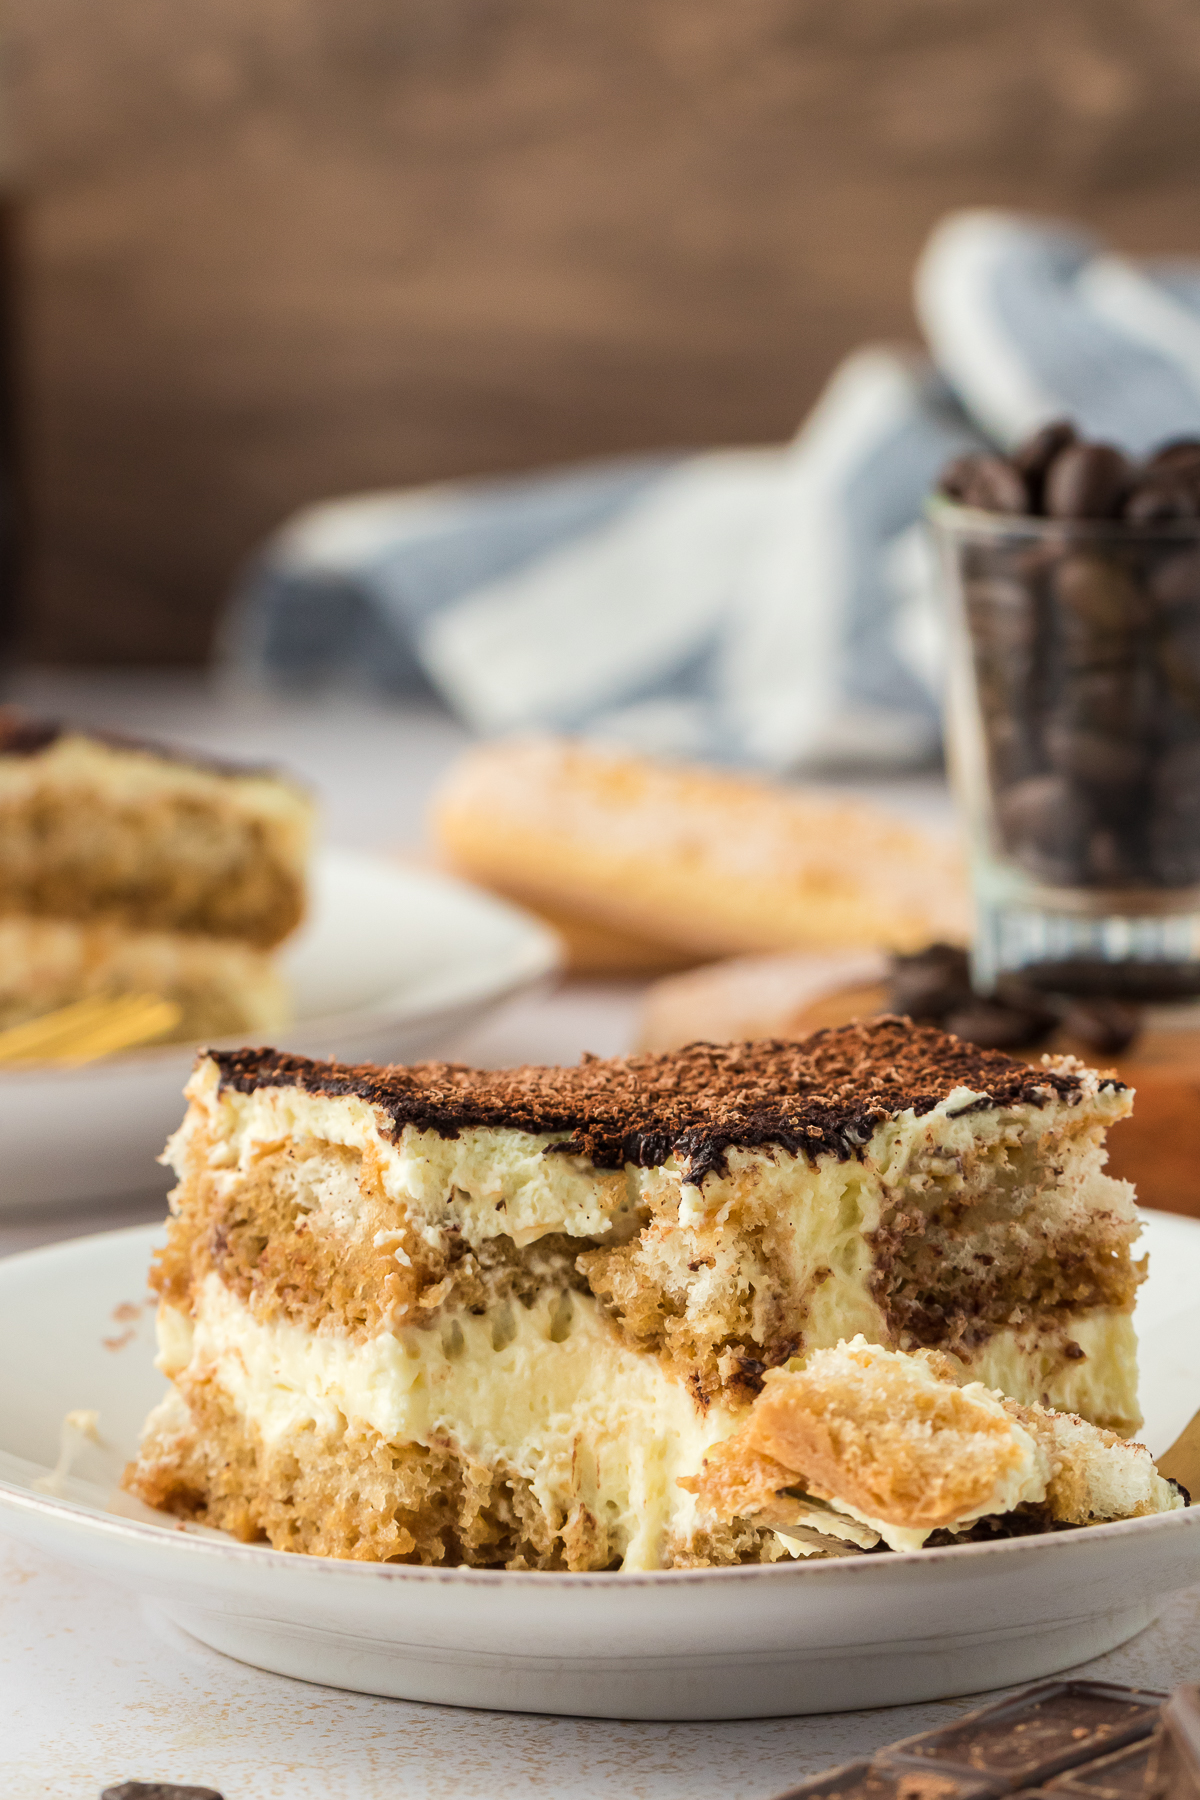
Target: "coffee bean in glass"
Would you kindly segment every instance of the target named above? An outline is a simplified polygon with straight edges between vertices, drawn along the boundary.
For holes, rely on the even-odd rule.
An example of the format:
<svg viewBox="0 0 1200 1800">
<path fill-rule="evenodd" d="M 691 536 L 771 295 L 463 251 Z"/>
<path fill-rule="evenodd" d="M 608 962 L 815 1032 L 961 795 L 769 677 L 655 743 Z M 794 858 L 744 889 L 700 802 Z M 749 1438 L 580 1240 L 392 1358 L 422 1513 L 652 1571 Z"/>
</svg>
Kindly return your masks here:
<svg viewBox="0 0 1200 1800">
<path fill-rule="evenodd" d="M 1177 705 L 1195 718 L 1200 720 L 1200 617 L 1187 613 L 1169 625 L 1161 634 L 1157 648 L 1158 667 L 1168 692 Z"/>
<path fill-rule="evenodd" d="M 1200 476 L 1200 439 L 1186 437 L 1173 440 L 1159 447 L 1147 462 L 1150 470 L 1168 469 L 1184 471 L 1193 469 Z"/>
<path fill-rule="evenodd" d="M 992 782 L 999 789 L 1006 789 L 1038 773 L 1043 766 L 1036 723 L 1030 716 L 1012 715 L 998 707 L 992 712 L 985 714 L 985 727 L 988 761 Z"/>
<path fill-rule="evenodd" d="M 991 512 L 1017 515 L 1026 513 L 1029 508 L 1029 494 L 1022 476 L 1012 463 L 999 456 L 980 455 L 964 459 L 956 474 L 957 496 L 967 505 Z"/>
<path fill-rule="evenodd" d="M 1140 482 L 1126 497 L 1121 515 L 1132 524 L 1150 525 L 1200 517 L 1200 492 L 1179 480 L 1165 477 L 1157 480 Z"/>
<path fill-rule="evenodd" d="M 1045 424 L 1013 452 L 1011 461 L 1024 477 L 1042 478 L 1059 452 L 1077 441 L 1078 434 L 1070 421 L 1062 419 Z"/>
<path fill-rule="evenodd" d="M 1164 750 L 1157 761 L 1154 773 L 1155 800 L 1160 806 L 1177 811 L 1200 811 L 1200 736 L 1177 742 Z"/>
<path fill-rule="evenodd" d="M 1160 608 L 1170 611 L 1177 608 L 1194 607 L 1200 610 L 1200 549 L 1187 549 L 1180 551 L 1173 551 L 1155 560 L 1148 578 L 1149 591 Z"/>
<path fill-rule="evenodd" d="M 1128 570 L 1104 555 L 1078 551 L 1063 557 L 1054 570 L 1051 580 L 1053 597 L 1058 607 L 1086 630 L 1103 634 L 1129 636 L 1147 621 L 1148 607 L 1144 591 Z"/>
<path fill-rule="evenodd" d="M 1067 722 L 1055 722 L 1047 726 L 1044 737 L 1047 760 L 1054 771 L 1096 788 L 1128 788 L 1134 785 L 1146 772 L 1147 756 L 1145 747 L 1134 737 L 1106 732 Z"/>
<path fill-rule="evenodd" d="M 1124 735 L 1136 728 L 1138 709 L 1138 688 L 1135 669 L 1127 661 L 1121 666 L 1064 670 L 1055 717 L 1066 724 L 1113 735 Z"/>
<path fill-rule="evenodd" d="M 1151 788 L 1152 808 L 1149 836 L 1149 850 L 1155 877 L 1167 886 L 1190 885 L 1200 880 L 1200 739 L 1195 738 L 1175 743 L 1163 751 L 1154 769 Z"/>
<path fill-rule="evenodd" d="M 1087 883 L 1099 887 L 1119 887 L 1136 883 L 1144 863 L 1142 833 L 1135 824 L 1127 819 L 1118 823 L 1105 824 L 1092 831 L 1088 839 L 1084 865 Z"/>
<path fill-rule="evenodd" d="M 1041 774 L 1016 783 L 998 798 L 997 818 L 1004 847 L 1023 868 L 1059 886 L 1086 880 L 1088 842 L 1095 823 L 1093 804 L 1074 782 L 1059 774 Z"/>
<path fill-rule="evenodd" d="M 990 575 L 973 578 L 966 584 L 966 598 L 973 636 L 1005 648 L 1026 648 L 1032 646 L 1037 630 L 1037 610 L 1036 595 L 1025 581 L 1003 576 Z"/>
<path fill-rule="evenodd" d="M 1047 516 L 1065 520 L 1106 519 L 1114 516 L 1131 482 L 1132 470 L 1126 458 L 1115 447 L 1104 444 L 1071 443 L 1055 456 L 1045 474 L 1044 503 Z"/>
</svg>

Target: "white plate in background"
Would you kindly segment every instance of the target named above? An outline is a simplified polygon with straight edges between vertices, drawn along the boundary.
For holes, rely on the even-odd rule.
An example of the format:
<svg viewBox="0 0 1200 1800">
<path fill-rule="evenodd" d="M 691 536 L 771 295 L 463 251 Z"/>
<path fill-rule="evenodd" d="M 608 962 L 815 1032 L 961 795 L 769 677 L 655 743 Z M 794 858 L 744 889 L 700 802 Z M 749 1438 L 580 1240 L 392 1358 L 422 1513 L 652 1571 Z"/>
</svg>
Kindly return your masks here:
<svg viewBox="0 0 1200 1800">
<path fill-rule="evenodd" d="M 280 957 L 293 994 L 294 1021 L 273 1036 L 277 1048 L 350 1061 L 404 1060 L 437 1052 L 452 1033 L 472 1023 L 501 1001 L 555 973 L 561 962 L 555 935 L 520 909 L 449 877 L 350 851 L 325 851 L 314 862 L 309 919 Z M 171 1045 L 121 1054 L 77 1069 L 35 1067 L 0 1071 L 0 1211 L 152 1191 L 168 1185 L 154 1161 L 184 1112 L 181 1091 L 194 1061 L 195 1045 Z"/>
<path fill-rule="evenodd" d="M 1200 1580 L 1200 1509 L 1051 1535 L 897 1555 L 728 1569 L 587 1575 L 406 1567 L 290 1555 L 168 1522 L 118 1492 L 115 1482 L 164 1383 L 153 1367 L 153 1307 L 146 1303 L 145 1273 L 157 1228 L 140 1227 L 45 1248 L 0 1263 L 0 1527 L 136 1592 L 193 1638 L 255 1666 L 341 1688 L 474 1707 L 620 1718 L 718 1719 L 843 1710 L 955 1696 L 1046 1676 L 1112 1649 L 1152 1621 L 1167 1593 Z M 1139 1299 L 1143 1399 L 1150 1449 L 1162 1453 L 1200 1399 L 1200 1338 L 1175 1300 L 1200 1286 L 1200 1222 L 1148 1213 L 1145 1243 L 1157 1272 Z M 45 1491 L 66 1411 L 98 1410 L 102 1448 L 84 1445 L 72 1472 Z"/>
</svg>

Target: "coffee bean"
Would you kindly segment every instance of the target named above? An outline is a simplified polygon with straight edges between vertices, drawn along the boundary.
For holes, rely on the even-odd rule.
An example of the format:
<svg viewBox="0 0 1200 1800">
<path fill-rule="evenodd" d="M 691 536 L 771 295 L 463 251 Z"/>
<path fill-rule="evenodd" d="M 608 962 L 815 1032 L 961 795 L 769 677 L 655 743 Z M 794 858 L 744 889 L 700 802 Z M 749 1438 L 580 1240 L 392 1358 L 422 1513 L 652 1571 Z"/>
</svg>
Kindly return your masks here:
<svg viewBox="0 0 1200 1800">
<path fill-rule="evenodd" d="M 1012 464 L 999 456 L 977 453 L 958 458 L 950 464 L 942 476 L 940 486 L 942 492 L 966 505 L 988 511 L 1010 514 L 1022 514 L 1028 511 L 1029 495 L 1022 477 Z"/>
<path fill-rule="evenodd" d="M 185 1786 L 171 1783 L 128 1781 L 106 1788 L 101 1795 L 101 1800 L 223 1800 L 219 1792 L 207 1787 Z"/>
<path fill-rule="evenodd" d="M 1200 739 L 1191 739 L 1173 745 L 1161 754 L 1154 769 L 1153 783 L 1156 803 L 1161 810 L 1176 813 L 1200 813 Z"/>
<path fill-rule="evenodd" d="M 1006 514 L 1023 514 L 1029 511 L 1029 495 L 1024 480 L 1012 464 L 1002 458 L 993 456 L 981 456 L 976 460 L 967 500 L 968 504 L 988 511 Z"/>
<path fill-rule="evenodd" d="M 1133 524 L 1148 525 L 1196 518 L 1200 513 L 1200 493 L 1178 481 L 1141 481 L 1127 496 L 1122 506 L 1122 516 Z"/>
<path fill-rule="evenodd" d="M 1167 556 L 1156 564 L 1151 573 L 1148 584 L 1153 597 L 1162 607 L 1170 609 L 1187 606 L 1200 608 L 1200 550 L 1188 549 Z"/>
<path fill-rule="evenodd" d="M 1064 557 L 1059 563 L 1052 578 L 1052 596 L 1057 606 L 1066 610 L 1089 630 L 1099 634 L 1119 634 L 1132 632 L 1148 618 L 1149 608 L 1143 592 L 1127 571 L 1109 558 L 1097 553 L 1080 551 Z"/>
<path fill-rule="evenodd" d="M 989 579 L 974 578 L 966 584 L 965 596 L 972 637 L 976 643 L 985 642 L 994 644 L 1005 650 L 1021 650 L 1031 646 L 1037 633 L 1037 601 L 1027 584 L 1010 578 L 996 577 Z"/>
<path fill-rule="evenodd" d="M 1055 713 L 1064 723 L 1115 735 L 1127 733 L 1134 723 L 1137 712 L 1137 691 L 1133 670 L 1127 666 L 1123 668 L 1074 669 L 1066 672 Z"/>
<path fill-rule="evenodd" d="M 1077 441 L 1077 431 L 1069 421 L 1061 419 L 1049 423 L 1037 430 L 1012 453 L 1012 462 L 1023 476 L 1041 477 L 1059 452 Z"/>
<path fill-rule="evenodd" d="M 1186 437 L 1173 440 L 1161 446 L 1148 460 L 1148 468 L 1153 470 L 1168 469 L 1181 471 L 1194 470 L 1200 475 L 1200 439 Z"/>
<path fill-rule="evenodd" d="M 1180 704 L 1192 711 L 1200 707 L 1200 619 L 1188 614 L 1177 628 L 1164 632 L 1158 643 L 1157 654 L 1159 668 L 1171 694 Z"/>
<path fill-rule="evenodd" d="M 1146 751 L 1136 739 L 1108 734 L 1080 726 L 1055 723 L 1046 728 L 1044 738 L 1048 760 L 1057 772 L 1093 786 L 1130 786 L 1140 778 L 1145 769 Z"/>
<path fill-rule="evenodd" d="M 1155 881 L 1169 887 L 1190 886 L 1200 883 L 1200 810 L 1185 810 L 1169 805 L 1151 819 L 1148 837 L 1151 875 Z"/>
<path fill-rule="evenodd" d="M 919 1019 L 940 1019 L 949 1009 L 969 1003 L 972 995 L 969 961 L 966 951 L 957 946 L 936 943 L 912 955 L 894 955 L 890 972 L 889 1003 L 892 1010 Z"/>
<path fill-rule="evenodd" d="M 1030 511 L 1038 515 L 1044 514 L 1044 488 L 1047 469 L 1058 453 L 1078 440 L 1076 430 L 1068 421 L 1060 420 L 1048 424 L 1035 433 L 1013 452 L 1011 460 L 1023 477 L 1029 495 Z"/>
<path fill-rule="evenodd" d="M 1021 863 L 1055 882 L 1068 883 L 1086 874 L 1085 858 L 1087 842 L 1093 823 L 1091 806 L 1071 781 L 1056 773 L 1034 776 L 1016 784 L 997 799 L 997 819 L 1006 848 Z"/>
<path fill-rule="evenodd" d="M 1130 484 L 1132 471 L 1125 457 L 1114 447 L 1104 444 L 1077 444 L 1070 444 L 1056 455 L 1045 475 L 1045 508 L 1048 516 L 1063 519 L 1103 519 L 1113 517 Z"/>
<path fill-rule="evenodd" d="M 1045 1022 L 1044 1017 L 1006 1004 L 1002 1000 L 976 999 L 971 1005 L 947 1014 L 943 1027 L 953 1035 L 981 1048 L 1009 1050 L 1034 1045 L 1046 1036 L 1052 1025 Z"/>
<path fill-rule="evenodd" d="M 1038 772 L 1041 764 L 1038 736 L 1031 719 L 997 708 L 985 709 L 987 742 L 991 780 L 996 787 L 1007 788 Z"/>
<path fill-rule="evenodd" d="M 1110 826 L 1103 826 L 1090 834 L 1084 859 L 1085 876 L 1090 885 L 1118 887 L 1136 884 L 1140 872 L 1141 854 L 1140 833 L 1123 834 Z"/>
<path fill-rule="evenodd" d="M 946 466 L 941 475 L 938 486 L 941 493 L 948 497 L 965 503 L 972 484 L 976 457 L 974 452 L 956 457 Z"/>
<path fill-rule="evenodd" d="M 1140 1022 L 1136 1009 L 1115 999 L 1097 997 L 1093 998 L 1074 998 L 1065 1006 L 1061 1015 L 1061 1027 L 1072 1037 L 1080 1040 L 1093 1050 L 1102 1054 L 1116 1054 L 1128 1047 L 1139 1030 Z"/>
</svg>

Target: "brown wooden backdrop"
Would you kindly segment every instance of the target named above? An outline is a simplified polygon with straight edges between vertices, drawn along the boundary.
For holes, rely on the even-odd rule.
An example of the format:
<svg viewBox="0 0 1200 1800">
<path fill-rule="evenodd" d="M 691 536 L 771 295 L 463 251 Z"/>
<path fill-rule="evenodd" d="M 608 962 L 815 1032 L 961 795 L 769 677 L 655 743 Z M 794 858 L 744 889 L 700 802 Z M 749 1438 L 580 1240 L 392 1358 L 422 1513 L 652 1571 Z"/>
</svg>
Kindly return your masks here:
<svg viewBox="0 0 1200 1800">
<path fill-rule="evenodd" d="M 7 61 L 25 212 L 19 249 L 25 446 L 30 532 L 23 633 L 30 654 L 75 662 L 199 660 L 232 572 L 256 539 L 299 503 L 332 493 L 639 447 L 774 438 L 789 433 L 841 352 L 869 336 L 912 334 L 907 290 L 912 259 L 937 214 L 957 203 L 1000 202 L 1075 213 L 1134 251 L 1200 251 L 1200 9 L 1195 0 L 204 0 L 9 0 Z"/>
</svg>

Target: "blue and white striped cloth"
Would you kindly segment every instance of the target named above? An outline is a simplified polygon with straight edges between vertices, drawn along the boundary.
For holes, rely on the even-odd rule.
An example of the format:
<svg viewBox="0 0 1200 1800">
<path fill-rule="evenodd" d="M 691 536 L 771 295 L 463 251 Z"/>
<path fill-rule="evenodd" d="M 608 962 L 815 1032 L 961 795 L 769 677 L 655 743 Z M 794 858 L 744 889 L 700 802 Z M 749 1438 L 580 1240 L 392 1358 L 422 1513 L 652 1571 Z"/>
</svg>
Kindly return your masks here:
<svg viewBox="0 0 1200 1800">
<path fill-rule="evenodd" d="M 230 608 L 222 641 L 226 663 L 251 680 L 309 689 L 365 681 L 398 696 L 431 690 L 481 734 L 547 728 L 678 754 L 782 770 L 919 766 L 938 753 L 941 626 L 919 514 L 932 482 L 951 455 L 989 441 L 1008 448 L 1050 417 L 1071 416 L 1085 432 L 1139 452 L 1168 437 L 1200 434 L 1200 263 L 1130 263 L 1073 228 L 986 210 L 953 214 L 937 228 L 918 265 L 915 294 L 928 354 L 867 347 L 843 363 L 791 445 L 700 454 L 633 458 L 509 479 L 450 483 L 317 505 L 289 522 L 256 558 Z"/>
</svg>

